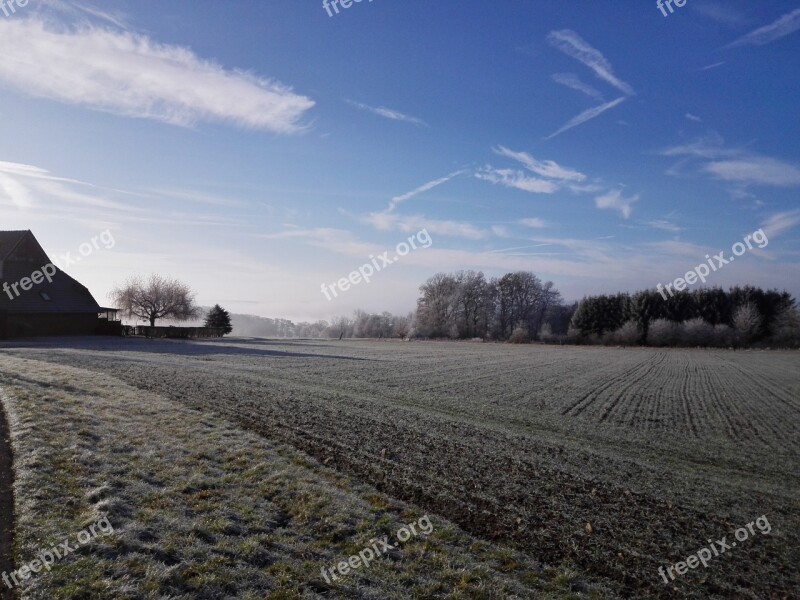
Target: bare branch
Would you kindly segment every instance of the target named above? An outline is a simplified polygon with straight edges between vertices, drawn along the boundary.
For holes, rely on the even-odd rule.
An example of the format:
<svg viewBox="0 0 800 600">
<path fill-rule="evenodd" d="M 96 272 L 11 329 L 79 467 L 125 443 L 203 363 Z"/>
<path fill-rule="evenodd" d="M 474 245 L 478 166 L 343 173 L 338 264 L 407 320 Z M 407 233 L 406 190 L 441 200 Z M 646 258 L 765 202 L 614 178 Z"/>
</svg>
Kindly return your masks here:
<svg viewBox="0 0 800 600">
<path fill-rule="evenodd" d="M 195 304 L 195 295 L 189 287 L 176 279 L 171 279 L 154 274 L 146 281 L 139 276 L 131 277 L 123 286 L 115 288 L 109 295 L 124 316 L 149 321 L 152 327 L 157 319 L 170 318 L 180 321 L 196 318 L 199 314 L 199 309 Z"/>
</svg>

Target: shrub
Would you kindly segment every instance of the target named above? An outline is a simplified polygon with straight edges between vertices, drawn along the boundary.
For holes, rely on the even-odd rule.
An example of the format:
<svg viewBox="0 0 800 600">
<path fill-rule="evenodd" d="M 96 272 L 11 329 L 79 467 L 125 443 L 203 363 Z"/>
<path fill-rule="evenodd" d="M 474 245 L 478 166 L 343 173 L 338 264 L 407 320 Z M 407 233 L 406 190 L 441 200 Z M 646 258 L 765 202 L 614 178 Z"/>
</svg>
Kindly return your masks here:
<svg viewBox="0 0 800 600">
<path fill-rule="evenodd" d="M 510 343 L 518 344 L 527 343 L 530 341 L 530 337 L 527 328 L 523 326 L 517 326 L 513 331 L 509 339 Z"/>
<path fill-rule="evenodd" d="M 796 308 L 786 308 L 779 313 L 775 319 L 773 336 L 771 338 L 771 343 L 777 346 L 793 348 L 800 348 L 800 311 Z"/>
<path fill-rule="evenodd" d="M 727 348 L 733 345 L 735 338 L 735 331 L 730 326 L 723 324 L 718 324 L 714 326 L 713 333 L 712 345 L 716 347 Z"/>
<path fill-rule="evenodd" d="M 676 345 L 679 341 L 681 328 L 679 324 L 673 321 L 666 319 L 656 319 L 651 322 L 648 330 L 647 341 L 648 345 L 660 347 Z"/>
<path fill-rule="evenodd" d="M 707 346 L 712 343 L 714 336 L 714 327 L 701 318 L 697 318 L 683 322 L 680 327 L 680 341 L 681 345 L 692 347 L 699 346 Z"/>
<path fill-rule="evenodd" d="M 629 320 L 614 332 L 606 335 L 604 339 L 605 343 L 624 345 L 628 346 L 638 344 L 641 338 L 637 322 L 633 320 Z"/>
<path fill-rule="evenodd" d="M 745 344 L 753 340 L 759 335 L 761 328 L 762 320 L 757 308 L 753 303 L 748 302 L 737 307 L 733 314 L 732 322 L 740 343 Z"/>
<path fill-rule="evenodd" d="M 570 326 L 566 335 L 564 338 L 565 342 L 569 344 L 582 345 L 600 345 L 603 343 L 603 339 L 596 333 L 583 334 L 576 328 Z"/>
<path fill-rule="evenodd" d="M 566 339 L 567 343 L 572 344 L 580 344 L 584 342 L 583 337 L 579 329 L 570 324 L 566 335 Z"/>
<path fill-rule="evenodd" d="M 553 334 L 551 325 L 548 323 L 546 323 L 540 328 L 538 336 L 539 340 L 545 343 L 549 343 L 555 340 L 555 335 Z"/>
</svg>

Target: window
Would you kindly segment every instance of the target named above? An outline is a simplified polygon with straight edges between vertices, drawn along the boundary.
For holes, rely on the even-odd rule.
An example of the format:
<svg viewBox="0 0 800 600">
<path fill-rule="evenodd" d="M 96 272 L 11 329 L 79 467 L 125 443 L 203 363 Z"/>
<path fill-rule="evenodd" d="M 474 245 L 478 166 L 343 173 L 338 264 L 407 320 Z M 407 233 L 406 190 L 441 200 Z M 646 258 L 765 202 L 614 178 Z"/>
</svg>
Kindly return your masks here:
<svg viewBox="0 0 800 600">
<path fill-rule="evenodd" d="M 49 294 L 45 292 L 40 292 L 40 295 L 43 300 L 47 302 L 51 302 L 51 298 Z"/>
</svg>

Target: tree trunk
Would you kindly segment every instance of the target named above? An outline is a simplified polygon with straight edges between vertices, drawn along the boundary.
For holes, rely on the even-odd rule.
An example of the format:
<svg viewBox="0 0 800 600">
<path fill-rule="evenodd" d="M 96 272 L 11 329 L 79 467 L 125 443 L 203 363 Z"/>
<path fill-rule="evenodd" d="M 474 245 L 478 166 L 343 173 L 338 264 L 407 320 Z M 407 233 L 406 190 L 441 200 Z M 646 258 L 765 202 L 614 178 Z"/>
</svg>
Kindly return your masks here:
<svg viewBox="0 0 800 600">
<path fill-rule="evenodd" d="M 155 322 L 156 318 L 153 316 L 151 316 L 150 319 L 150 326 L 153 327 L 155 326 Z"/>
</svg>

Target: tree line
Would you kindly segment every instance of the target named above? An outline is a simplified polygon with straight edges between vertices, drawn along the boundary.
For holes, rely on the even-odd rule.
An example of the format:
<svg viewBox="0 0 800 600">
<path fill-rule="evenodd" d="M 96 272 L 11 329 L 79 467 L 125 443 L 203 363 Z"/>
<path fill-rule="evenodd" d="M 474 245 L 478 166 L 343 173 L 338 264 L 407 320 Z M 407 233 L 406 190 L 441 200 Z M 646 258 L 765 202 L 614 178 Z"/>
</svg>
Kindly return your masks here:
<svg viewBox="0 0 800 600">
<path fill-rule="evenodd" d="M 535 340 L 542 329 L 559 334 L 566 334 L 571 317 L 576 305 L 565 307 L 561 295 L 550 281 L 544 282 L 531 272 L 520 271 L 489 279 L 480 271 L 459 271 L 454 273 L 438 273 L 421 285 L 416 311 L 404 316 L 393 315 L 389 313 L 372 314 L 357 310 L 352 318 L 338 317 L 328 331 L 327 337 L 387 337 L 445 339 L 468 339 L 528 341 Z"/>
<path fill-rule="evenodd" d="M 711 288 L 679 292 L 665 300 L 656 290 L 586 297 L 579 304 L 572 318 L 567 337 L 570 341 L 589 343 L 607 343 L 628 345 L 681 346 L 718 346 L 723 347 L 757 345 L 797 346 L 800 339 L 800 316 L 790 293 L 745 286 L 737 286 L 729 289 Z"/>
<path fill-rule="evenodd" d="M 217 304 L 206 315 L 206 326 L 222 327 L 229 334 L 232 317 L 235 334 L 263 337 L 449 339 L 475 339 L 524 343 L 535 341 L 550 343 L 599 343 L 623 345 L 742 347 L 756 345 L 767 346 L 800 347 L 800 311 L 790 293 L 739 285 L 729 289 L 709 288 L 678 292 L 666 298 L 656 290 L 589 296 L 576 303 L 566 304 L 552 281 L 543 281 L 532 272 L 518 271 L 489 279 L 482 272 L 468 270 L 434 275 L 421 285 L 416 311 L 405 315 L 356 311 L 352 316 L 311 323 L 230 314 Z M 146 280 L 136 276 L 111 293 L 123 315 L 155 323 L 158 318 L 185 320 L 198 317 L 201 312 L 189 287 L 175 280 L 155 275 Z"/>
<path fill-rule="evenodd" d="M 710 288 L 679 292 L 666 299 L 655 290 L 584 297 L 579 303 L 566 304 L 552 282 L 544 282 L 531 272 L 517 271 L 495 278 L 486 278 L 482 272 L 459 271 L 454 273 L 438 273 L 421 285 L 416 311 L 402 318 L 385 312 L 379 315 L 357 311 L 353 318 L 339 317 L 325 332 L 325 337 L 387 337 L 437 339 L 478 339 L 522 343 L 536 341 L 551 343 L 674 346 L 744 347 L 749 346 L 800 347 L 800 313 L 790 293 L 739 285 L 730 289 Z"/>
<path fill-rule="evenodd" d="M 482 338 L 507 341 L 513 337 L 528 340 L 534 339 L 542 326 L 549 319 L 555 317 L 552 310 L 562 305 L 562 298 L 552 282 L 542 282 L 534 273 L 523 271 L 509 273 L 497 278 L 487 279 L 482 272 L 461 271 L 454 273 L 440 273 L 427 280 L 421 287 L 412 332 L 415 336 L 460 339 Z"/>
</svg>

